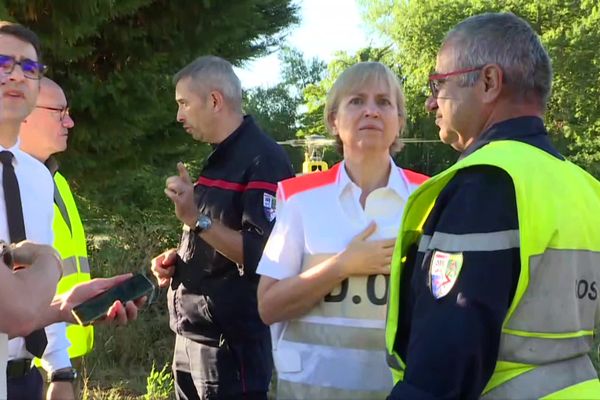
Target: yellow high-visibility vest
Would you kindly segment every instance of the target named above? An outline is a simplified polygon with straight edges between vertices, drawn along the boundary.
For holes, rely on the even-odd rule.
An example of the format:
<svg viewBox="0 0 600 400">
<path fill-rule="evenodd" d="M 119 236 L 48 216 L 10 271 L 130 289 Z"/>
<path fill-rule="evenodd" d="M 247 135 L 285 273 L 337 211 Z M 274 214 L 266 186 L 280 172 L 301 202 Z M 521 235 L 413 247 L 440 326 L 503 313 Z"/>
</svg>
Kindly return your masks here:
<svg viewBox="0 0 600 400">
<path fill-rule="evenodd" d="M 405 208 L 401 230 L 397 241 L 392 263 L 386 332 L 388 360 L 396 382 L 402 379 L 405 363 L 394 349 L 401 310 L 399 306 L 400 291 L 408 289 L 400 286 L 400 277 L 406 261 L 406 255 L 410 247 L 417 245 L 430 251 L 434 242 L 444 251 L 439 240 L 423 235 L 423 226 L 439 194 L 457 172 L 461 169 L 476 165 L 491 165 L 502 169 L 508 173 L 514 183 L 518 213 L 521 268 L 516 292 L 503 324 L 499 354 L 494 372 L 482 395 L 482 399 L 585 399 L 600 398 L 600 382 L 588 354 L 592 348 L 594 332 L 600 319 L 600 194 L 600 183 L 590 175 L 570 162 L 561 160 L 535 147 L 520 142 L 507 140 L 492 142 L 456 163 L 452 167 L 427 181 L 411 196 Z"/>
<path fill-rule="evenodd" d="M 57 294 L 67 292 L 76 284 L 90 280 L 90 268 L 88 260 L 85 234 L 78 210 L 66 179 L 57 171 L 54 175 L 55 189 L 55 203 L 53 227 L 54 239 L 54 246 L 63 259 L 63 276 L 57 287 Z M 67 336 L 71 344 L 69 348 L 69 357 L 73 358 L 85 355 L 92 350 L 94 338 L 92 326 L 84 327 L 72 324 L 67 324 Z"/>
</svg>

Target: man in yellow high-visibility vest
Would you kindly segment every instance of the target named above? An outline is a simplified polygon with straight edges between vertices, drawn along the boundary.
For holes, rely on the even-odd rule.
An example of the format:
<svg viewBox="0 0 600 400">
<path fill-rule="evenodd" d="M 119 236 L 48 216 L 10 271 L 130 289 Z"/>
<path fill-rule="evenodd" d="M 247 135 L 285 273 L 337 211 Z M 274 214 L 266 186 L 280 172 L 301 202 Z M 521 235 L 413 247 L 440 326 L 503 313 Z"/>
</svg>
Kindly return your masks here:
<svg viewBox="0 0 600 400">
<path fill-rule="evenodd" d="M 456 164 L 425 182 L 411 195 L 404 209 L 403 220 L 392 261 L 386 332 L 387 357 L 396 383 L 389 400 L 412 399 L 600 399 L 600 381 L 589 356 L 600 319 L 600 182 L 561 155 L 552 144 L 542 119 L 551 90 L 552 72 L 550 59 L 538 36 L 528 23 L 511 13 L 486 13 L 463 20 L 448 33 L 437 56 L 436 71 L 429 78 L 431 93 L 425 106 L 435 115 L 441 141 L 462 153 Z"/>
<path fill-rule="evenodd" d="M 54 178 L 54 219 L 53 223 L 54 245 L 63 259 L 63 276 L 57 287 L 57 294 L 66 292 L 78 283 L 90 280 L 90 271 L 87 255 L 84 229 L 72 194 L 66 180 L 58 171 L 58 164 L 52 155 L 66 150 L 69 129 L 75 125 L 70 115 L 65 94 L 59 85 L 47 78 L 42 78 L 39 95 L 34 109 L 21 125 L 20 135 L 21 149 L 47 165 Z M 70 324 L 67 328 L 67 336 L 71 344 L 68 351 L 71 359 L 80 357 L 91 351 L 93 344 L 93 328 Z M 50 385 L 48 390 L 72 390 L 72 382 L 76 375 L 72 369 L 63 369 L 49 376 Z"/>
</svg>

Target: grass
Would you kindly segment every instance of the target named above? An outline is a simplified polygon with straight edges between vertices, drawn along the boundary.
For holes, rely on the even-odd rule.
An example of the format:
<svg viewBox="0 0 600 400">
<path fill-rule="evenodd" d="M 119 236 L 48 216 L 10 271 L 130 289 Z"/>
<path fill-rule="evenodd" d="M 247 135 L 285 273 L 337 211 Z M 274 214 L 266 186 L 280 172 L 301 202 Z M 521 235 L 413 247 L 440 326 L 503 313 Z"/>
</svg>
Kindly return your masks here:
<svg viewBox="0 0 600 400">
<path fill-rule="evenodd" d="M 142 309 L 137 320 L 124 327 L 96 326 L 94 350 L 84 358 L 82 372 L 83 380 L 82 399 L 112 400 L 147 399 L 171 399 L 162 389 L 164 385 L 172 394 L 172 386 L 168 386 L 172 379 L 170 369 L 174 344 L 174 335 L 169 328 L 166 301 L 166 290 L 160 290 L 151 303 Z M 175 220 L 166 220 L 155 215 L 138 215 L 133 224 L 117 216 L 110 219 L 98 218 L 88 228 L 88 249 L 94 277 L 111 276 L 127 272 L 149 272 L 150 260 L 162 251 L 174 246 L 177 239 L 174 235 L 180 227 Z"/>
</svg>

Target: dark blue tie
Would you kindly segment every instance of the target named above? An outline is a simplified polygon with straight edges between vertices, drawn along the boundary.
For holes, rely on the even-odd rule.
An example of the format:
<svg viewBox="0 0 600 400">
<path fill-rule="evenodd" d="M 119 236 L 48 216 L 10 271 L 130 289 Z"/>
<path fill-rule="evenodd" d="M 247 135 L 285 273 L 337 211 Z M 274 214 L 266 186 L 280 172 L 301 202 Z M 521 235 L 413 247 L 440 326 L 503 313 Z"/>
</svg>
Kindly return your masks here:
<svg viewBox="0 0 600 400">
<path fill-rule="evenodd" d="M 6 206 L 6 210 L 10 239 L 11 243 L 17 243 L 26 239 L 22 207 L 18 181 L 12 163 L 14 156 L 10 151 L 0 151 L 0 161 L 3 165 L 3 171 L 2 176 L 4 196 Z M 42 357 L 47 344 L 47 338 L 44 329 L 40 329 L 33 332 L 25 338 L 26 349 L 32 354 L 37 357 Z"/>
</svg>

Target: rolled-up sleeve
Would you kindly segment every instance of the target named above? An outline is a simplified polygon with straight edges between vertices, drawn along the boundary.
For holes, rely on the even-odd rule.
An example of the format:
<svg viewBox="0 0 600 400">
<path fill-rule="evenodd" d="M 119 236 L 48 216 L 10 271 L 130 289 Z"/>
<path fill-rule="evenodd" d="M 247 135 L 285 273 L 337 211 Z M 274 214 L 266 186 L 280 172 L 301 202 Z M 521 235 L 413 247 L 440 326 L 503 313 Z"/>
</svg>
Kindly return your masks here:
<svg viewBox="0 0 600 400">
<path fill-rule="evenodd" d="M 281 196 L 278 196 L 277 219 L 275 226 L 267 242 L 261 259 L 258 266 L 257 273 L 266 276 L 279 280 L 285 279 L 299 274 L 301 270 L 303 253 L 304 253 L 304 239 L 302 219 L 293 200 L 289 203 L 285 203 Z"/>
</svg>

